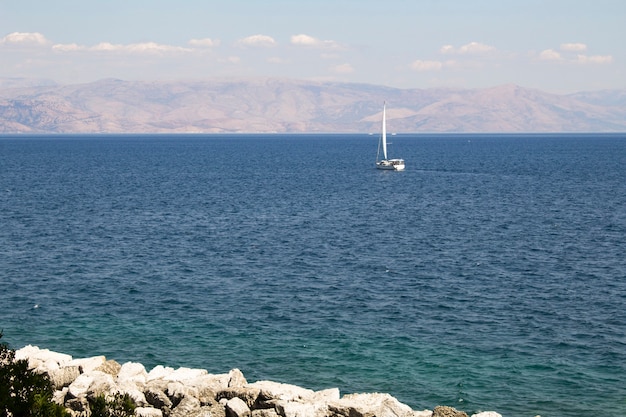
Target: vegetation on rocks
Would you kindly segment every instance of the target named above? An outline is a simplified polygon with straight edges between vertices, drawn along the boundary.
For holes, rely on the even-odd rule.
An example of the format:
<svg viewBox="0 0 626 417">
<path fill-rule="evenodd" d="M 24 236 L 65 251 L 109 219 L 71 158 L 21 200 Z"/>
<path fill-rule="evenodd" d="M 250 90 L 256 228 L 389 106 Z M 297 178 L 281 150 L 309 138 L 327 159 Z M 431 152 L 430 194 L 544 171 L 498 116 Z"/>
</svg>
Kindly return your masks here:
<svg viewBox="0 0 626 417">
<path fill-rule="evenodd" d="M 102 394 L 89 401 L 91 417 L 123 417 L 134 416 L 135 408 L 136 408 L 134 403 L 128 394 L 124 394 L 124 395 L 117 393 L 112 400 L 109 400 Z"/>
<path fill-rule="evenodd" d="M 69 416 L 64 407 L 52 401 L 53 387 L 47 374 L 41 374 L 28 370 L 28 360 L 15 360 L 15 351 L 10 349 L 6 343 L 0 341 L 0 417 L 65 417 Z M 0 331 L 0 340 L 3 335 Z"/>
<path fill-rule="evenodd" d="M 15 352 L 6 343 L 0 342 L 0 417 L 70 417 L 71 415 L 63 405 L 55 403 L 53 399 L 54 387 L 48 374 L 35 372 L 28 368 L 28 359 L 15 359 Z M 127 417 L 135 415 L 135 405 L 128 394 L 115 394 L 111 400 L 102 394 L 88 400 L 89 410 L 86 414 L 92 417 Z M 0 340 L 3 335 L 0 331 Z"/>
</svg>

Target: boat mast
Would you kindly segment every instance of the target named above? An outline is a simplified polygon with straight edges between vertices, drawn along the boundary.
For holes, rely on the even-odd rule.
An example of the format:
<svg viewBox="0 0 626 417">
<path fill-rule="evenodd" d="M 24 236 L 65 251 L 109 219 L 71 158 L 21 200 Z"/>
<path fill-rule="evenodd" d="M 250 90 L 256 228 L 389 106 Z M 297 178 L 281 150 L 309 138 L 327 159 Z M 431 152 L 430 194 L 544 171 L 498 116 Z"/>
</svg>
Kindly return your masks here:
<svg viewBox="0 0 626 417">
<path fill-rule="evenodd" d="M 382 125 L 382 140 L 383 154 L 385 161 L 387 158 L 387 152 L 386 131 L 386 102 L 384 102 L 383 110 Z"/>
</svg>

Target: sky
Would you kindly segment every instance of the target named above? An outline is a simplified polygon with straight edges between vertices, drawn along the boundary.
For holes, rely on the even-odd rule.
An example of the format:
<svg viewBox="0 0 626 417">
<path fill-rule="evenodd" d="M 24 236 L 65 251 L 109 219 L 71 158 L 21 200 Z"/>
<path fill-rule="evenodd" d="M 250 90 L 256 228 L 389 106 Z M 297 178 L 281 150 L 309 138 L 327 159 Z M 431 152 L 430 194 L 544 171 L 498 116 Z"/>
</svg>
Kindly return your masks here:
<svg viewBox="0 0 626 417">
<path fill-rule="evenodd" d="M 60 83 L 84 83 L 106 78 L 152 81 L 194 80 L 228 77 L 276 77 L 307 80 L 360 83 L 412 89 L 445 88 L 484 88 L 510 84 L 557 93 L 626 88 L 626 0 L 246 0 L 0 0 L 0 79 L 21 77 L 53 80 Z"/>
</svg>

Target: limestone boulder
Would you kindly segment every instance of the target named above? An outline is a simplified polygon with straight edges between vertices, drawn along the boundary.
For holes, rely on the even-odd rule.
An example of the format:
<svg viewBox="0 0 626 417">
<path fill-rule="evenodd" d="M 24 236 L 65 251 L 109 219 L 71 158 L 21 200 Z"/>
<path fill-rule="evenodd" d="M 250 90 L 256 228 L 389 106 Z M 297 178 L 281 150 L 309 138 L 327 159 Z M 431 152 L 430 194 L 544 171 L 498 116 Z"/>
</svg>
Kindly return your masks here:
<svg viewBox="0 0 626 417">
<path fill-rule="evenodd" d="M 140 386 L 144 386 L 146 382 L 148 374 L 145 368 L 142 364 L 133 362 L 127 362 L 121 366 L 117 375 L 117 379 L 118 383 L 123 384 L 134 384 Z"/>
<path fill-rule="evenodd" d="M 109 396 L 114 395 L 119 392 L 119 388 L 114 379 L 111 375 L 95 371 L 89 375 L 95 375 L 94 379 L 88 390 L 88 395 L 92 397 L 96 397 L 102 395 Z"/>
<path fill-rule="evenodd" d="M 76 398 L 90 396 L 95 397 L 104 394 L 108 394 L 117 392 L 117 386 L 112 376 L 100 371 L 92 371 L 91 373 L 79 375 L 68 387 L 68 395 L 72 398 Z"/>
<path fill-rule="evenodd" d="M 121 365 L 117 362 L 114 360 L 107 360 L 101 365 L 94 369 L 96 371 L 100 371 L 116 377 L 121 369 Z"/>
<path fill-rule="evenodd" d="M 191 397 L 184 397 L 177 406 L 171 410 L 170 417 L 186 417 L 198 415 L 201 410 L 201 406 L 199 401 L 195 398 Z"/>
<path fill-rule="evenodd" d="M 228 380 L 227 387 L 230 388 L 244 387 L 247 383 L 247 381 L 245 377 L 242 372 L 238 369 L 232 369 L 228 374 Z"/>
<path fill-rule="evenodd" d="M 147 376 L 147 380 L 148 382 L 156 380 L 162 380 L 166 379 L 167 376 L 171 374 L 175 371 L 174 368 L 169 367 L 165 367 L 161 365 L 159 365 L 150 370 L 150 371 Z"/>
<path fill-rule="evenodd" d="M 144 391 L 144 387 L 141 387 L 134 382 L 130 381 L 126 381 L 122 383 L 118 382 L 114 390 L 118 393 L 122 395 L 128 395 L 132 400 L 136 406 L 143 407 L 149 404 L 145 396 Z"/>
<path fill-rule="evenodd" d="M 163 379 L 168 381 L 185 383 L 187 381 L 196 379 L 209 373 L 203 369 L 196 369 L 181 367 L 167 374 Z"/>
<path fill-rule="evenodd" d="M 225 407 L 225 411 L 226 417 L 251 417 L 251 411 L 247 404 L 241 399 L 237 397 L 234 397 L 226 402 Z"/>
<path fill-rule="evenodd" d="M 136 407 L 135 410 L 135 417 L 163 417 L 163 412 L 159 409 L 148 407 Z"/>
<path fill-rule="evenodd" d="M 312 390 L 289 384 L 280 383 L 271 381 L 258 381 L 252 384 L 248 384 L 244 387 L 260 389 L 260 399 L 265 400 L 303 401 L 314 396 L 315 392 Z"/>
<path fill-rule="evenodd" d="M 245 402 L 248 407 L 252 409 L 257 408 L 263 408 L 263 406 L 259 404 L 259 398 L 261 390 L 259 388 L 247 386 L 242 387 L 234 387 L 222 390 L 216 393 L 216 400 L 220 400 L 224 399 L 229 400 L 236 397 L 241 399 Z"/>
<path fill-rule="evenodd" d="M 77 366 L 81 373 L 88 373 L 99 368 L 99 367 L 103 366 L 106 361 L 105 356 L 97 356 L 93 357 L 74 359 L 67 363 L 67 366 Z"/>
<path fill-rule="evenodd" d="M 407 405 L 400 402 L 389 394 L 375 393 L 367 394 L 349 394 L 344 396 L 338 401 L 330 403 L 328 407 L 332 414 L 340 416 L 353 417 L 368 417 L 374 415 L 377 417 L 413 417 L 413 410 Z"/>
<path fill-rule="evenodd" d="M 170 409 L 173 405 L 171 399 L 167 396 L 166 392 L 168 383 L 162 380 L 152 380 L 147 383 L 144 391 L 144 395 L 148 403 L 154 407 L 159 409 L 166 408 Z"/>
<path fill-rule="evenodd" d="M 64 388 L 54 391 L 52 398 L 52 401 L 57 404 L 62 405 L 65 403 L 65 400 L 69 391 L 69 387 L 64 387 Z"/>
<path fill-rule="evenodd" d="M 252 410 L 251 415 L 251 417 L 280 417 L 278 413 L 277 413 L 275 409 L 271 408 L 272 409 L 262 409 Z"/>
<path fill-rule="evenodd" d="M 465 412 L 459 411 L 452 407 L 446 406 L 438 406 L 434 408 L 433 413 L 433 417 L 468 417 L 468 416 Z"/>
<path fill-rule="evenodd" d="M 282 417 L 324 417 L 328 415 L 328 406 L 324 403 L 306 402 L 284 401 L 278 401 L 275 406 L 275 409 L 278 415 Z"/>
<path fill-rule="evenodd" d="M 24 347 L 15 351 L 15 360 L 29 359 L 38 360 L 44 362 L 51 360 L 55 361 L 59 364 L 63 364 L 68 362 L 72 360 L 71 355 L 64 354 L 51 351 L 47 349 L 41 349 L 36 346 L 28 345 Z"/>
<path fill-rule="evenodd" d="M 79 366 L 73 366 L 69 365 L 67 366 L 63 366 L 59 368 L 51 370 L 47 372 L 54 389 L 59 390 L 70 385 L 77 377 L 81 374 Z"/>
<path fill-rule="evenodd" d="M 193 397 L 193 395 L 190 395 L 189 390 L 182 383 L 178 382 L 168 382 L 165 391 L 166 394 L 171 401 L 174 408 L 181 402 L 183 398 L 189 396 Z"/>
<path fill-rule="evenodd" d="M 334 401 L 338 401 L 340 398 L 340 392 L 338 388 L 331 388 L 314 392 L 312 396 L 308 398 L 308 401 L 313 402 L 321 402 L 326 403 Z"/>
<path fill-rule="evenodd" d="M 15 360 L 28 360 L 28 368 L 42 373 L 57 369 L 71 361 L 73 359 L 70 355 L 54 352 L 47 349 L 41 349 L 35 346 L 29 345 L 15 351 Z"/>
<path fill-rule="evenodd" d="M 90 374 L 83 374 L 78 377 L 69 385 L 68 390 L 68 394 L 71 398 L 75 398 L 86 397 L 89 388 L 94 381 L 94 377 Z M 111 382 L 113 383 L 112 377 Z"/>
</svg>

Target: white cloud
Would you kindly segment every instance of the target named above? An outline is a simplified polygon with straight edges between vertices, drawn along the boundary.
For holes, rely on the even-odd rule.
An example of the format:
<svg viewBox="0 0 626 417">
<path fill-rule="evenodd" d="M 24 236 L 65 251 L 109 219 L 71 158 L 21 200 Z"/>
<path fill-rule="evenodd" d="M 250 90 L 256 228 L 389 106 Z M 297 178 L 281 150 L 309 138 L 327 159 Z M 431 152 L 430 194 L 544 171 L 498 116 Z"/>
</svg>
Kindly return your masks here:
<svg viewBox="0 0 626 417">
<path fill-rule="evenodd" d="M 125 45 L 122 50 L 134 53 L 146 53 L 150 54 L 157 53 L 157 54 L 164 53 L 169 53 L 192 52 L 189 48 L 160 44 L 153 42 L 147 42 L 143 43 L 140 43 Z"/>
<path fill-rule="evenodd" d="M 471 43 L 464 45 L 459 48 L 459 54 L 481 54 L 490 52 L 495 51 L 495 47 L 480 43 L 476 42 L 471 42 Z"/>
<path fill-rule="evenodd" d="M 439 61 L 433 61 L 415 60 L 410 66 L 413 70 L 422 72 L 429 71 L 440 71 L 443 67 L 443 63 Z"/>
<path fill-rule="evenodd" d="M 539 54 L 539 58 L 540 60 L 553 61 L 558 61 L 562 60 L 561 54 L 559 52 L 555 51 L 552 49 L 548 49 L 543 51 Z"/>
<path fill-rule="evenodd" d="M 451 45 L 445 45 L 440 48 L 440 53 L 443 54 L 452 54 L 455 52 L 455 48 Z"/>
<path fill-rule="evenodd" d="M 336 73 L 343 74 L 349 74 L 354 73 L 354 69 L 351 64 L 345 63 L 336 66 L 332 68 L 332 71 Z"/>
<path fill-rule="evenodd" d="M 52 46 L 53 51 L 66 52 L 74 52 L 78 51 L 85 50 L 88 48 L 81 46 L 75 43 L 71 43 L 73 44 L 56 44 Z"/>
<path fill-rule="evenodd" d="M 0 39 L 0 44 L 11 45 L 43 46 L 44 46 L 50 43 L 41 33 L 35 32 L 14 32 L 7 35 Z"/>
<path fill-rule="evenodd" d="M 92 51 L 103 51 L 110 52 L 121 51 L 124 47 L 124 45 L 115 45 L 108 42 L 102 42 L 90 48 L 87 48 Z"/>
<path fill-rule="evenodd" d="M 236 43 L 241 46 L 254 47 L 272 47 L 276 45 L 276 41 L 272 37 L 265 35 L 258 34 L 250 36 L 241 39 Z"/>
<path fill-rule="evenodd" d="M 220 41 L 218 40 L 213 40 L 209 38 L 205 38 L 201 39 L 192 39 L 188 42 L 190 46 L 205 48 L 210 48 L 214 47 L 219 46 Z"/>
<path fill-rule="evenodd" d="M 321 40 L 317 38 L 304 34 L 300 34 L 291 36 L 291 45 L 310 47 L 323 48 L 339 48 L 339 44 L 337 42 L 330 40 Z"/>
<path fill-rule="evenodd" d="M 492 46 L 477 42 L 471 42 L 456 49 L 453 45 L 445 45 L 440 48 L 440 54 L 450 54 L 473 55 L 477 55 L 484 54 L 496 51 L 496 48 Z"/>
<path fill-rule="evenodd" d="M 320 44 L 322 42 L 317 39 L 308 35 L 302 34 L 298 34 L 300 35 L 293 35 L 291 38 L 291 43 L 295 45 L 311 46 L 315 46 Z"/>
<path fill-rule="evenodd" d="M 586 51 L 587 49 L 587 45 L 583 43 L 564 43 L 560 45 L 560 49 L 563 51 L 578 52 Z"/>
<path fill-rule="evenodd" d="M 576 60 L 578 63 L 585 64 L 608 64 L 612 63 L 613 59 L 614 58 L 610 55 L 600 56 L 598 55 L 594 56 L 578 55 Z"/>
<path fill-rule="evenodd" d="M 129 44 L 114 44 L 107 42 L 103 42 L 90 47 L 78 45 L 74 43 L 70 44 L 56 44 L 52 46 L 52 49 L 59 52 L 75 52 L 82 51 L 97 52 L 120 53 L 143 54 L 156 54 L 179 53 L 191 52 L 192 49 L 175 46 L 160 44 L 154 42 L 150 42 Z"/>
<path fill-rule="evenodd" d="M 553 49 L 546 49 L 539 54 L 539 59 L 545 61 L 559 61 L 568 63 L 583 64 L 583 65 L 588 64 L 592 65 L 595 64 L 601 65 L 610 64 L 613 62 L 613 55 L 592 55 L 592 56 L 580 53 L 576 54 L 573 52 L 583 52 L 587 50 L 587 45 L 582 43 L 565 43 L 560 45 L 560 52 Z"/>
</svg>

